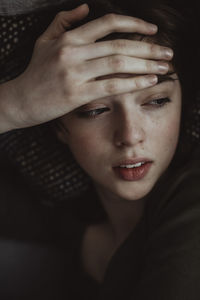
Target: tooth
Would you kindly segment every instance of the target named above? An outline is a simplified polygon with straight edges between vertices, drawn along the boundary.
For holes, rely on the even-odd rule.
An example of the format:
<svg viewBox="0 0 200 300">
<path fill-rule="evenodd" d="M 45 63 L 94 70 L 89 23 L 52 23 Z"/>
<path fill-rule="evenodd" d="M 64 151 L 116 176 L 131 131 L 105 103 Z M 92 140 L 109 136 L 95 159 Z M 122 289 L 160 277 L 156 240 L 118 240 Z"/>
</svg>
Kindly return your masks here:
<svg viewBox="0 0 200 300">
<path fill-rule="evenodd" d="M 143 162 L 138 162 L 140 163 L 126 165 L 120 165 L 121 168 L 132 168 L 139 167 L 145 163 Z"/>
<path fill-rule="evenodd" d="M 142 165 L 141 161 L 140 163 L 137 163 L 133 166 L 138 167 Z"/>
<path fill-rule="evenodd" d="M 133 164 L 131 165 L 127 165 L 124 167 L 129 168 L 134 168 L 136 166 Z"/>
</svg>

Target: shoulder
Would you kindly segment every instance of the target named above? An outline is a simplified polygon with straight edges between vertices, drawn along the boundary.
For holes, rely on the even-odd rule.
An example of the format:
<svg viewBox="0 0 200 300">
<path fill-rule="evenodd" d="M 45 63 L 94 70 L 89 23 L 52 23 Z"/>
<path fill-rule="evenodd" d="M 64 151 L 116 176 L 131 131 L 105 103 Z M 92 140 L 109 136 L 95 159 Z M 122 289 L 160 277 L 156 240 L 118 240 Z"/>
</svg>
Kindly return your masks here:
<svg viewBox="0 0 200 300">
<path fill-rule="evenodd" d="M 141 284 L 144 288 L 140 288 L 140 299 L 146 299 L 141 297 L 141 290 L 144 291 L 145 296 L 153 294 L 160 297 L 154 297 L 154 299 L 198 299 L 200 291 L 199 283 L 200 273 L 200 167 L 199 152 L 182 167 L 170 173 L 170 176 L 163 178 L 163 182 L 155 189 L 150 202 L 148 204 L 146 223 L 146 238 L 144 251 L 143 274 Z"/>
<path fill-rule="evenodd" d="M 153 190 L 150 201 L 147 201 L 146 212 L 146 220 L 147 224 L 146 229 L 149 240 L 153 243 L 157 243 L 157 239 L 159 239 L 165 243 L 167 248 L 168 243 L 173 243 L 174 247 L 180 247 L 184 245 L 190 245 L 190 250 L 194 245 L 198 238 L 199 246 L 200 251 L 200 154 L 199 149 L 197 149 L 191 159 L 188 160 L 187 163 L 163 176 L 162 180 Z"/>
<path fill-rule="evenodd" d="M 184 211 L 187 212 L 195 208 L 200 210 L 200 152 L 200 148 L 197 148 L 194 152 L 191 158 L 184 163 L 178 168 L 169 170 L 155 187 L 152 193 L 149 203 L 147 203 L 148 210 L 153 217 L 154 218 L 164 218 L 165 216 L 169 218 L 170 216 Z M 200 219 L 200 211 L 199 212 L 199 221 Z"/>
</svg>

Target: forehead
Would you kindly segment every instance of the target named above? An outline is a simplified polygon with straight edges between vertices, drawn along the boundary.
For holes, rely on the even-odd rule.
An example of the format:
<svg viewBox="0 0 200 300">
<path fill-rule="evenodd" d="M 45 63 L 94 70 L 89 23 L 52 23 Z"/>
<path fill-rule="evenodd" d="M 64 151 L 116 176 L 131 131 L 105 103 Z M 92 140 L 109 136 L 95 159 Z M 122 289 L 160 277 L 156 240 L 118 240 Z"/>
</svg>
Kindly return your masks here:
<svg viewBox="0 0 200 300">
<path fill-rule="evenodd" d="M 180 88 L 180 83 L 178 77 L 176 73 L 169 73 L 169 74 L 158 76 L 158 83 L 155 85 L 150 87 L 135 91 L 117 95 L 113 95 L 94 100 L 89 103 L 92 104 L 96 104 L 101 102 L 102 101 L 107 103 L 107 101 L 115 103 L 121 102 L 121 100 L 123 104 L 125 98 L 128 97 L 127 100 L 132 98 L 131 102 L 133 100 L 133 96 L 136 101 L 139 101 L 144 99 L 144 98 L 157 96 L 158 97 L 165 97 L 170 97 L 177 94 L 181 87 Z M 126 78 L 135 77 L 131 74 L 111 74 L 113 75 L 107 75 L 103 77 L 105 78 Z"/>
<path fill-rule="evenodd" d="M 164 75 L 157 75 L 158 79 L 158 83 L 157 84 L 167 81 L 171 81 L 178 80 L 178 76 L 175 72 L 172 66 L 170 66 L 170 69 L 168 73 Z M 123 73 L 117 73 L 113 74 L 101 76 L 95 79 L 98 80 L 108 79 L 117 78 L 133 78 L 138 76 L 142 76 L 141 74 L 137 74 Z"/>
</svg>

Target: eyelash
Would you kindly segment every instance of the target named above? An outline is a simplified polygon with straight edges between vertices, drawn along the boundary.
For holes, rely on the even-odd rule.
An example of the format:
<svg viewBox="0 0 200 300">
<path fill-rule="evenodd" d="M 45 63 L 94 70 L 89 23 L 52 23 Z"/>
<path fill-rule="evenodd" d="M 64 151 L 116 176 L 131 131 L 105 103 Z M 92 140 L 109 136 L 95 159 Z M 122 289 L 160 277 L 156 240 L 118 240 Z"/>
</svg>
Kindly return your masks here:
<svg viewBox="0 0 200 300">
<path fill-rule="evenodd" d="M 160 108 L 162 107 L 168 103 L 172 101 L 168 98 L 166 97 L 164 98 L 162 98 L 154 99 L 148 102 L 143 104 L 143 106 L 145 106 L 149 105 L 153 107 L 154 106 L 158 107 L 156 108 Z M 152 102 L 156 103 L 157 101 L 157 104 L 151 104 Z"/>
<path fill-rule="evenodd" d="M 82 111 L 78 112 L 78 117 L 85 118 L 94 118 L 99 115 L 107 111 L 109 111 L 109 108 L 105 107 L 103 108 L 99 108 L 87 111 Z"/>
<path fill-rule="evenodd" d="M 91 110 L 85 111 L 81 111 L 77 112 L 78 117 L 83 118 L 95 118 L 99 115 L 105 112 L 111 110 L 107 107 L 102 107 L 104 108 L 99 108 Z M 146 103 L 142 104 L 142 106 L 148 106 L 152 107 L 161 108 L 171 101 L 169 98 L 157 98 L 159 99 L 154 99 Z M 152 103 L 156 103 L 157 104 L 152 104 Z"/>
</svg>

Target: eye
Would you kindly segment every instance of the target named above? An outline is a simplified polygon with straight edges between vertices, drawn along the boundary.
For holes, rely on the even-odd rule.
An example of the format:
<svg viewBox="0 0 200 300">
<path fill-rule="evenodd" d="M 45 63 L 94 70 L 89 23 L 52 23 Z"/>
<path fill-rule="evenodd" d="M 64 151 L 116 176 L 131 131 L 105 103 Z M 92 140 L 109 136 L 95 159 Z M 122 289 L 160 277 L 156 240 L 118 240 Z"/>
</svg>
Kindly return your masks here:
<svg viewBox="0 0 200 300">
<path fill-rule="evenodd" d="M 166 97 L 167 98 L 162 98 L 154 99 L 148 102 L 143 104 L 143 106 L 148 106 L 158 108 L 162 107 L 168 103 L 172 101 L 170 99 Z"/>
<path fill-rule="evenodd" d="M 107 111 L 109 111 L 109 108 L 105 107 L 101 108 L 99 108 L 91 110 L 85 111 L 87 110 L 83 111 L 78 111 L 77 113 L 78 117 L 83 118 L 94 118 L 99 115 Z"/>
</svg>

